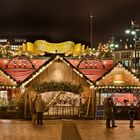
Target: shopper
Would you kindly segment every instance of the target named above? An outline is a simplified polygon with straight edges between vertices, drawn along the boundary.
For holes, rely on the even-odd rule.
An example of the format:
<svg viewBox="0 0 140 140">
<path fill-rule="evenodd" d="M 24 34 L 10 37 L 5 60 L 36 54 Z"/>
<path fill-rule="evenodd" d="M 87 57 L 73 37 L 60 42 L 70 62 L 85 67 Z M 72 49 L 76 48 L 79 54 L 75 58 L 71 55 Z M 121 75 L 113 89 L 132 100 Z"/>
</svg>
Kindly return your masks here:
<svg viewBox="0 0 140 140">
<path fill-rule="evenodd" d="M 112 119 L 113 112 L 112 103 L 112 98 L 107 98 L 107 100 L 104 104 L 104 110 L 106 122 L 106 128 L 111 128 L 110 123 L 110 122 Z"/>
<path fill-rule="evenodd" d="M 39 95 L 38 94 L 37 99 L 35 103 L 35 107 L 37 114 L 37 122 L 38 126 L 40 123 L 42 126 L 43 122 L 43 113 L 45 110 L 45 106 L 44 102 L 41 97 L 41 95 Z"/>
<path fill-rule="evenodd" d="M 128 127 L 133 128 L 136 126 L 133 125 L 135 114 L 135 107 L 133 103 L 132 102 L 128 111 L 130 119 L 130 126 Z"/>
<path fill-rule="evenodd" d="M 140 120 L 140 100 L 138 100 L 137 106 L 137 110 L 138 120 Z"/>
<path fill-rule="evenodd" d="M 116 105 L 114 103 L 113 98 L 111 98 L 111 102 L 112 110 L 112 127 L 117 127 L 117 125 L 115 125 L 115 121 L 116 109 Z"/>
<path fill-rule="evenodd" d="M 35 107 L 35 103 L 37 99 L 37 96 L 33 99 L 32 104 L 32 110 L 31 108 L 32 114 L 32 123 L 35 124 L 36 123 L 37 113 Z"/>
</svg>

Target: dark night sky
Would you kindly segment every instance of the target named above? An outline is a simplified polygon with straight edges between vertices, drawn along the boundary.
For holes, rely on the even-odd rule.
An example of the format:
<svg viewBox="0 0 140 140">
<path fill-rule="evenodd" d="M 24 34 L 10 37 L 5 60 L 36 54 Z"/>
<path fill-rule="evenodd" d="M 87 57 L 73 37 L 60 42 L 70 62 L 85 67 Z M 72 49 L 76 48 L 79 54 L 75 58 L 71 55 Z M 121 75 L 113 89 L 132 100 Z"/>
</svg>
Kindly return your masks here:
<svg viewBox="0 0 140 140">
<path fill-rule="evenodd" d="M 44 35 L 51 39 L 54 42 L 59 42 L 69 40 L 76 42 L 90 42 L 90 14 L 92 10 L 93 16 L 93 37 L 94 45 L 100 43 L 98 42 L 107 41 L 111 37 L 115 35 L 123 33 L 126 28 L 130 25 L 130 20 L 135 20 L 140 24 L 140 1 L 138 0 L 80 0 L 0 0 L 0 34 L 5 34 L 12 35 L 10 34 L 19 35 L 23 34 L 32 35 Z"/>
</svg>

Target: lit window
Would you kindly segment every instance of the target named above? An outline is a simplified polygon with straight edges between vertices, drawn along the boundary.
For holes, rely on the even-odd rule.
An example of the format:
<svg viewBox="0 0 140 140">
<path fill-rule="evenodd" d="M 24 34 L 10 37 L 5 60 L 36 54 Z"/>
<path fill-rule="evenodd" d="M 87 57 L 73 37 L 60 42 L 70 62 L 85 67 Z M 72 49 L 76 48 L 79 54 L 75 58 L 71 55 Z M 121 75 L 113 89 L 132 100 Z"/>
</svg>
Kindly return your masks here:
<svg viewBox="0 0 140 140">
<path fill-rule="evenodd" d="M 127 67 L 128 67 L 129 63 L 128 65 L 128 61 L 126 61 L 124 62 Z"/>
<path fill-rule="evenodd" d="M 129 61 L 129 66 L 131 66 L 131 61 Z"/>
<path fill-rule="evenodd" d="M 133 57 L 135 57 L 135 52 L 133 52 Z"/>
<path fill-rule="evenodd" d="M 0 39 L 0 42 L 7 42 L 7 39 Z"/>
<path fill-rule="evenodd" d="M 140 56 L 139 55 L 137 51 L 136 52 L 136 57 Z"/>
<path fill-rule="evenodd" d="M 26 39 L 15 39 L 15 42 L 26 42 Z"/>
</svg>

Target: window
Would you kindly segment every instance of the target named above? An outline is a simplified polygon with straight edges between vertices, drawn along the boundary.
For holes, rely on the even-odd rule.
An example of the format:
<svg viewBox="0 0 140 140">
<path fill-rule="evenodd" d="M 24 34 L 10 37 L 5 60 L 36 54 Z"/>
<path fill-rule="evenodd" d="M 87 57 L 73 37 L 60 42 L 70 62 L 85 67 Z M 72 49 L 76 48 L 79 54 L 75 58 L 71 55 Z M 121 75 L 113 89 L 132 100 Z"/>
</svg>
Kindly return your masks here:
<svg viewBox="0 0 140 140">
<path fill-rule="evenodd" d="M 135 58 L 135 50 L 133 53 L 133 58 Z"/>
<path fill-rule="evenodd" d="M 131 61 L 128 61 L 130 68 L 131 66 Z"/>
<path fill-rule="evenodd" d="M 125 64 L 128 68 L 129 64 L 128 61 L 124 61 Z"/>
<path fill-rule="evenodd" d="M 20 45 L 11 45 L 11 50 L 15 50 L 20 47 L 22 46 Z"/>
<path fill-rule="evenodd" d="M 4 106 L 8 106 L 9 103 L 8 98 L 8 92 L 6 91 L 0 91 L 0 107 Z"/>
<path fill-rule="evenodd" d="M 15 39 L 15 42 L 26 42 L 26 39 Z"/>
<path fill-rule="evenodd" d="M 0 39 L 0 42 L 7 42 L 7 39 Z"/>
<path fill-rule="evenodd" d="M 116 53 L 115 56 L 116 59 L 120 58 L 120 57 L 119 53 Z"/>
</svg>

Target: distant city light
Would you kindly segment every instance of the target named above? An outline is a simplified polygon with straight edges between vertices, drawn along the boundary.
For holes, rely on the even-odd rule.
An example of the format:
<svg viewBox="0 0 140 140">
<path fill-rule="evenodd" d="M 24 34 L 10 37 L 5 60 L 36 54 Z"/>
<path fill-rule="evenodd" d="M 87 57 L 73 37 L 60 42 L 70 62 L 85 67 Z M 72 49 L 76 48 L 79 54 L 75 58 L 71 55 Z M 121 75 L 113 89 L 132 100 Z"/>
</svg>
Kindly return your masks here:
<svg viewBox="0 0 140 140">
<path fill-rule="evenodd" d="M 136 34 L 136 31 L 132 31 L 131 34 L 134 35 Z"/>
<path fill-rule="evenodd" d="M 110 44 L 110 47 L 114 47 L 114 44 Z"/>
<path fill-rule="evenodd" d="M 130 34 L 130 30 L 126 30 L 125 32 L 126 34 Z"/>
<path fill-rule="evenodd" d="M 115 48 L 118 48 L 120 46 L 117 44 L 115 44 Z"/>
</svg>

